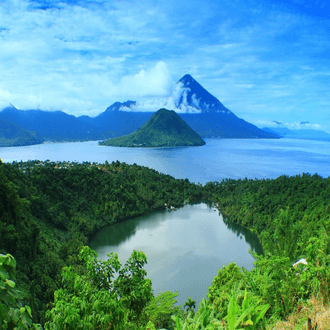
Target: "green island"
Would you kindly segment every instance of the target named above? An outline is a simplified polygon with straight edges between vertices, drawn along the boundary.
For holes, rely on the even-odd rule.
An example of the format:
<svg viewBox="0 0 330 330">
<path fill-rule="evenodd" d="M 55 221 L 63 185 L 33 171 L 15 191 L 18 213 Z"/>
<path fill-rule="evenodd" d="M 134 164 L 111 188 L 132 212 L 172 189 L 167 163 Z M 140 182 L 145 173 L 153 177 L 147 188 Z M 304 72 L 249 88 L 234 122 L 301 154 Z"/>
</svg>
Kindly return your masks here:
<svg viewBox="0 0 330 330">
<path fill-rule="evenodd" d="M 107 140 L 99 143 L 100 145 L 122 147 L 167 147 L 190 146 L 200 146 L 205 145 L 205 141 L 181 119 L 182 118 L 173 111 L 165 109 L 160 109 L 138 130 L 128 135 Z"/>
<path fill-rule="evenodd" d="M 0 329 L 177 329 L 328 329 L 330 322 L 329 309 L 330 287 L 330 178 L 307 174 L 290 177 L 284 176 L 271 180 L 226 180 L 201 184 L 190 183 L 188 179 L 180 180 L 145 167 L 116 162 L 102 164 L 92 163 L 37 161 L 6 163 L 0 163 Z M 254 269 L 249 272 L 232 263 L 221 269 L 215 277 L 207 295 L 197 307 L 190 297 L 182 307 L 174 306 L 177 292 L 165 292 L 154 297 L 151 283 L 144 269 L 148 257 L 141 251 L 134 251 L 125 264 L 121 265 L 116 254 L 110 254 L 107 261 L 99 260 L 97 254 L 88 247 L 88 239 L 103 226 L 161 209 L 166 206 L 181 207 L 185 202 L 211 200 L 225 217 L 228 226 L 237 223 L 257 234 L 262 242 L 265 255 L 255 255 Z M 293 266 L 301 257 L 305 261 Z"/>
</svg>

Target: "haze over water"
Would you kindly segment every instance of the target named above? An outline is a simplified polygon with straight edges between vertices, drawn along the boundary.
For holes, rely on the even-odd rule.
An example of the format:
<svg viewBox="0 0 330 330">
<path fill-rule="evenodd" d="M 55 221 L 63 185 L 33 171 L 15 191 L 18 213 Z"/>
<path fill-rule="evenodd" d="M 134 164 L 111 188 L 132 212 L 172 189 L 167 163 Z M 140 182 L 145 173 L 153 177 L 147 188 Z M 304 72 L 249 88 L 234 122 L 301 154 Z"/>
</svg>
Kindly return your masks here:
<svg viewBox="0 0 330 330">
<path fill-rule="evenodd" d="M 0 148 L 0 158 L 5 162 L 35 160 L 33 159 L 57 161 L 76 161 L 81 162 L 86 161 L 103 163 L 107 160 L 111 162 L 117 160 L 131 164 L 135 163 L 155 169 L 160 172 L 171 175 L 177 178 L 187 178 L 192 182 L 199 182 L 203 184 L 209 181 L 220 181 L 226 178 L 275 178 L 281 175 L 286 175 L 290 176 L 305 173 L 318 174 L 324 177 L 330 176 L 330 143 L 325 141 L 318 141 L 290 139 L 205 139 L 207 145 L 199 147 L 153 148 L 122 148 L 99 146 L 97 141 L 70 143 L 53 143 L 22 147 Z"/>
</svg>

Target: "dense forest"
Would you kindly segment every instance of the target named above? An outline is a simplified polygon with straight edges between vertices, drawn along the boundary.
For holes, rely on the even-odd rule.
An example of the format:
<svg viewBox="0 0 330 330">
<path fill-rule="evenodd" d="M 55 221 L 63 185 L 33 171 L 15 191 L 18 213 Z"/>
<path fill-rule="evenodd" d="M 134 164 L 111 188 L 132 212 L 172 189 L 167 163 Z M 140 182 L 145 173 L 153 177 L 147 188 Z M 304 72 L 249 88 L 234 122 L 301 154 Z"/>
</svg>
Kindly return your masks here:
<svg viewBox="0 0 330 330">
<path fill-rule="evenodd" d="M 221 292 L 240 288 L 261 299 L 263 303 L 269 304 L 269 308 L 266 314 L 268 324 L 280 324 L 279 320 L 290 320 L 277 328 L 281 329 L 306 329 L 306 321 L 309 329 L 315 329 L 318 322 L 318 329 L 328 329 L 330 322 L 329 308 L 326 310 L 330 296 L 330 271 L 329 267 L 330 259 L 330 179 L 305 173 L 297 176 L 281 176 L 276 179 L 250 180 L 235 180 L 227 179 L 220 182 L 209 182 L 204 187 L 204 198 L 208 198 L 216 203 L 226 222 L 230 224 L 239 224 L 257 234 L 261 241 L 265 256 L 256 256 L 255 268 L 249 273 L 244 270 L 240 272 L 237 266 L 231 265 L 219 272 L 208 295 L 209 300 L 217 310 L 228 307 L 228 295 L 219 298 Z M 302 259 L 304 261 L 293 267 L 295 262 Z"/>
<path fill-rule="evenodd" d="M 200 146 L 205 145 L 205 141 L 193 130 L 181 118 L 176 112 L 165 109 L 161 109 L 152 115 L 152 116 L 143 126 L 136 131 L 130 134 L 98 143 L 101 145 L 123 147 L 163 147 L 186 146 Z"/>
<path fill-rule="evenodd" d="M 145 167 L 116 162 L 102 164 L 84 163 L 30 161 L 7 164 L 0 162 L 0 329 L 25 329 L 32 328 L 59 329 L 221 329 L 304 328 L 327 329 L 321 324 L 329 324 L 330 272 L 329 268 L 330 238 L 330 179 L 308 174 L 292 177 L 282 176 L 274 180 L 224 180 L 220 182 L 210 182 L 204 185 L 190 183 L 188 179 L 180 180 Z M 250 273 L 233 263 L 219 270 L 206 297 L 197 307 L 190 297 L 183 307 L 174 307 L 176 292 L 166 292 L 154 297 L 151 284 L 144 269 L 147 258 L 142 251 L 134 251 L 125 265 L 120 265 L 117 254 L 111 254 L 106 262 L 98 260 L 96 253 L 88 248 L 88 240 L 100 227 L 170 206 L 179 207 L 190 201 L 208 199 L 217 205 L 228 225 L 239 224 L 257 234 L 262 242 L 265 255 L 256 255 L 255 267 Z M 292 266 L 300 258 L 304 258 L 304 263 Z"/>
</svg>

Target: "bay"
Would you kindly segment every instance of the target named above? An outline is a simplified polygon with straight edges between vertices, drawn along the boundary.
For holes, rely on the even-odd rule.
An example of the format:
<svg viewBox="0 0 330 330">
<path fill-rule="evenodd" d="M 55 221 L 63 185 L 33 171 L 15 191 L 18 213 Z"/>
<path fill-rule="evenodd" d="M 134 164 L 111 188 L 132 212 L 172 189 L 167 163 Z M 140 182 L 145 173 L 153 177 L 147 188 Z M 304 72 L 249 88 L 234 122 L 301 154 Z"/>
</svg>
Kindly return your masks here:
<svg viewBox="0 0 330 330">
<path fill-rule="evenodd" d="M 324 177 L 330 176 L 330 142 L 292 139 L 205 139 L 206 145 L 199 147 L 153 148 L 122 148 L 99 146 L 97 141 L 69 143 L 52 143 L 21 147 L 0 148 L 0 158 L 5 162 L 33 160 L 70 161 L 82 162 L 86 161 L 103 163 L 107 160 L 110 162 L 118 160 L 130 164 L 136 163 L 151 168 L 179 179 L 187 178 L 192 182 L 199 182 L 203 184 L 210 181 L 220 181 L 226 178 L 238 179 L 246 177 L 250 179 L 259 178 L 275 178 L 281 175 L 286 175 L 290 176 L 305 173 L 318 174 Z"/>
<path fill-rule="evenodd" d="M 109 226 L 100 230 L 90 241 L 90 247 L 98 253 L 100 259 L 105 260 L 110 252 L 118 253 L 120 261 L 123 265 L 128 260 L 133 250 L 143 251 L 147 255 L 148 263 L 145 267 L 147 273 L 147 277 L 151 279 L 155 295 L 169 290 L 174 292 L 178 290 L 178 304 L 183 305 L 189 296 L 198 303 L 207 295 L 208 287 L 212 285 L 212 280 L 218 273 L 219 269 L 234 261 L 239 266 L 251 270 L 253 266 L 254 259 L 249 252 L 250 248 L 260 254 L 263 250 L 256 236 L 237 226 L 228 226 L 222 221 L 222 217 L 211 204 L 201 203 L 199 204 L 187 205 L 175 211 L 161 211 L 142 216 Z"/>
</svg>

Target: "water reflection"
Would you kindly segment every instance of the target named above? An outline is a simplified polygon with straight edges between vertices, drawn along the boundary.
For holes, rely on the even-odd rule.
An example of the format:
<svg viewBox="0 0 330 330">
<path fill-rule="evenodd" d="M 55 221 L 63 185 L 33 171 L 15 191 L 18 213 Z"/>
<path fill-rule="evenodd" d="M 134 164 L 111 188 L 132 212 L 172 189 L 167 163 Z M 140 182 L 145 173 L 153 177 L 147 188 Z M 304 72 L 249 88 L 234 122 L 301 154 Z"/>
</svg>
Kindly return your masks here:
<svg viewBox="0 0 330 330">
<path fill-rule="evenodd" d="M 179 218 L 181 220 L 191 220 L 191 211 L 183 212 L 185 206 L 177 210 L 167 210 L 154 212 L 149 214 L 126 220 L 125 221 L 107 226 L 102 229 L 91 238 L 90 242 L 93 249 L 97 250 L 101 247 L 108 246 L 115 246 L 122 245 L 136 235 L 137 231 L 146 230 L 155 230 L 168 220 L 172 220 L 176 218 L 174 212 L 181 211 Z M 262 246 L 257 236 L 247 229 L 230 221 L 228 217 L 222 216 L 215 207 L 214 203 L 207 200 L 203 200 L 199 202 L 188 203 L 186 206 L 195 206 L 203 204 L 210 211 L 216 212 L 219 216 L 218 220 L 224 223 L 229 230 L 242 240 L 243 238 L 249 245 L 252 251 L 256 252 L 258 254 L 263 254 Z M 206 222 L 204 227 L 207 227 Z M 208 234 L 212 236 L 211 233 Z"/>
<path fill-rule="evenodd" d="M 223 221 L 226 225 L 228 229 L 229 229 L 237 235 L 241 240 L 244 236 L 245 241 L 250 245 L 252 251 L 256 252 L 259 255 L 263 255 L 263 249 L 261 244 L 259 240 L 256 235 L 249 230 L 245 228 L 230 221 L 228 217 L 222 216 Z"/>
<path fill-rule="evenodd" d="M 134 249 L 142 251 L 146 254 L 149 263 L 145 265 L 147 275 L 151 280 L 155 295 L 168 290 L 173 292 L 179 291 L 178 304 L 183 304 L 189 296 L 198 302 L 207 296 L 208 289 L 219 270 L 225 265 L 234 262 L 239 266 L 251 270 L 253 266 L 254 259 L 248 251 L 252 250 L 259 252 L 260 244 L 255 236 L 247 230 L 223 220 L 221 215 L 211 202 L 203 201 L 202 203 L 188 204 L 176 210 L 168 211 L 160 211 L 108 226 L 97 233 L 90 242 L 91 248 L 97 251 L 101 259 L 107 259 L 106 253 L 117 252 L 122 264 L 126 262 Z"/>
<path fill-rule="evenodd" d="M 91 238 L 90 243 L 91 247 L 95 250 L 103 246 L 109 245 L 113 246 L 117 246 L 126 242 L 132 238 L 136 234 L 137 230 L 146 229 L 156 229 L 163 222 L 168 218 L 167 214 L 175 211 L 158 211 L 152 213 L 134 218 L 128 219 L 124 221 L 107 226 L 103 228 Z"/>
</svg>

